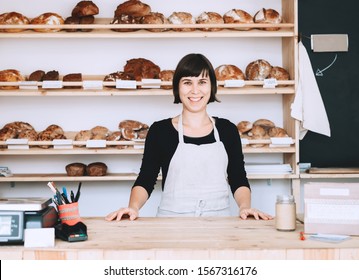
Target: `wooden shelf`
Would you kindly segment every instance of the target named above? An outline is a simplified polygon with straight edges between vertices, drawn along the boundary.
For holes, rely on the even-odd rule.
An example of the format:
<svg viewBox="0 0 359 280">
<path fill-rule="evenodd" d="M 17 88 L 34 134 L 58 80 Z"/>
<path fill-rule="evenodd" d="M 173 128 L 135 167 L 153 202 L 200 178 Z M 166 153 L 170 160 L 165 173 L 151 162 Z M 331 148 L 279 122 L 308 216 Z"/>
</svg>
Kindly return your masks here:
<svg viewBox="0 0 359 280">
<path fill-rule="evenodd" d="M 74 182 L 78 181 L 85 182 L 91 182 L 114 181 L 134 181 L 137 177 L 137 173 L 111 173 L 104 176 L 68 176 L 65 174 L 13 174 L 13 176 L 5 177 L 0 177 L 0 183 L 9 182 L 45 182 L 49 181 L 68 182 Z M 248 179 L 256 180 L 277 179 L 291 179 L 299 177 L 294 174 L 248 174 Z M 158 180 L 162 180 L 162 176 L 158 176 Z"/>
</svg>

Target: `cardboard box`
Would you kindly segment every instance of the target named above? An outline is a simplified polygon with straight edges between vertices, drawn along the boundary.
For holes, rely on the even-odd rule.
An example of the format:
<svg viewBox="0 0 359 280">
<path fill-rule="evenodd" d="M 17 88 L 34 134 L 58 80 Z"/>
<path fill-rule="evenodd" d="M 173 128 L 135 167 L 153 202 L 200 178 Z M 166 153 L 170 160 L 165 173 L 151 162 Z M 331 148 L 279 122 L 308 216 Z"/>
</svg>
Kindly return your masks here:
<svg viewBox="0 0 359 280">
<path fill-rule="evenodd" d="M 317 183 L 312 182 L 304 184 L 304 229 L 305 233 L 313 234 L 317 233 L 328 234 L 355 235 L 359 235 L 359 183 Z"/>
</svg>

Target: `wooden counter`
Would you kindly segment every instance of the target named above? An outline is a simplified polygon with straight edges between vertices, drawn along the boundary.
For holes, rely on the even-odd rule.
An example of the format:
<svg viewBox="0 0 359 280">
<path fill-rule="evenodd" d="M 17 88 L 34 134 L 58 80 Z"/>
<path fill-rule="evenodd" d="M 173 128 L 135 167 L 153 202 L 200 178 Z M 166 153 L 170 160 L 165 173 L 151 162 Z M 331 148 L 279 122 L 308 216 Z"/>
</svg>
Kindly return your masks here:
<svg viewBox="0 0 359 280">
<path fill-rule="evenodd" d="M 0 246 L 0 259 L 85 259 L 89 260 L 102 259 L 159 259 L 163 260 L 178 259 L 263 259 L 270 260 L 277 259 L 281 260 L 286 259 L 359 259 L 359 237 L 357 236 L 337 244 L 315 241 L 307 239 L 303 241 L 299 239 L 299 232 L 303 230 L 303 224 L 298 224 L 296 232 L 280 232 L 275 229 L 273 220 L 269 221 L 241 220 L 235 217 L 216 218 L 140 218 L 134 221 L 107 222 L 102 218 L 87 218 L 83 220 L 88 228 L 88 241 L 71 243 L 57 240 L 54 248 L 25 248 L 19 245 L 13 246 Z"/>
</svg>

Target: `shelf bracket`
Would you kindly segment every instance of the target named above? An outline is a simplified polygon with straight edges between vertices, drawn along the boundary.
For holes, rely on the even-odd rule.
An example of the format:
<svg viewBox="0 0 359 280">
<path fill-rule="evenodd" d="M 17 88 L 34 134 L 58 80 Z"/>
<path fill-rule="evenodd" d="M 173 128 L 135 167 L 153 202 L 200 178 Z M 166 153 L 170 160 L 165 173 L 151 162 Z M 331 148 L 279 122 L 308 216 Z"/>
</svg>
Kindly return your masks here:
<svg viewBox="0 0 359 280">
<path fill-rule="evenodd" d="M 10 182 L 10 188 L 15 188 L 15 182 Z"/>
<path fill-rule="evenodd" d="M 272 179 L 267 179 L 267 184 L 268 186 L 272 186 Z"/>
</svg>

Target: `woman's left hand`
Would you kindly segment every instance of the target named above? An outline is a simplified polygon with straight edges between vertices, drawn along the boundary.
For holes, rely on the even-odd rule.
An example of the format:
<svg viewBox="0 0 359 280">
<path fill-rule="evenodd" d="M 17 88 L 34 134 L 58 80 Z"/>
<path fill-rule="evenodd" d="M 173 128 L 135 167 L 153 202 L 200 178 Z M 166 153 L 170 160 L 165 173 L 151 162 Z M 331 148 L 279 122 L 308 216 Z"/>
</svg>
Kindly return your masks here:
<svg viewBox="0 0 359 280">
<path fill-rule="evenodd" d="M 244 220 L 248 218 L 246 217 L 252 216 L 257 220 L 261 219 L 266 220 L 270 220 L 274 218 L 270 215 L 266 213 L 262 212 L 257 209 L 253 208 L 242 208 L 244 209 L 240 209 L 239 217 Z"/>
</svg>

